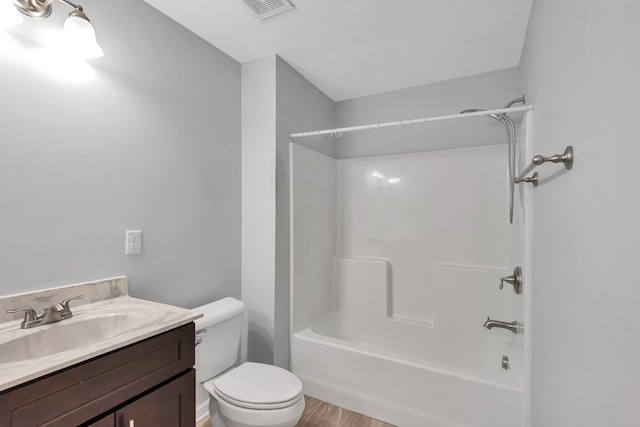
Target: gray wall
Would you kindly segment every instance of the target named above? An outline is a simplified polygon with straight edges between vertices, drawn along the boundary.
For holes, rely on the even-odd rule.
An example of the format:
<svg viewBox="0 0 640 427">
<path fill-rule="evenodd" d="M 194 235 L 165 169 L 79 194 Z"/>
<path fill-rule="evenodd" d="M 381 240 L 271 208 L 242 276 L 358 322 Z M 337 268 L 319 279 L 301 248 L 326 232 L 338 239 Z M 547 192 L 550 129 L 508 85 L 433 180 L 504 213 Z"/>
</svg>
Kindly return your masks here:
<svg viewBox="0 0 640 427">
<path fill-rule="evenodd" d="M 227 295 L 240 296 L 240 64 L 139 0 L 83 1 L 106 55 L 91 62 L 87 69 L 44 55 L 39 38 L 48 31 L 60 31 L 69 8 L 54 3 L 54 16 L 45 21 L 28 20 L 22 25 L 0 34 L 0 206 L 0 293 L 8 294 L 124 274 L 130 276 L 130 292 L 135 296 L 189 308 Z M 143 254 L 125 256 L 125 230 L 143 230 Z"/>
<path fill-rule="evenodd" d="M 243 195 L 242 296 L 249 309 L 248 360 L 275 364 L 284 367 L 289 365 L 290 258 L 289 207 L 289 133 L 305 129 L 333 127 L 333 102 L 275 54 L 242 64 L 242 129 Z M 333 153 L 334 147 L 325 143 L 320 149 Z"/>
<path fill-rule="evenodd" d="M 343 127 L 454 114 L 470 108 L 494 109 L 503 107 L 510 100 L 521 96 L 518 69 L 510 68 L 502 70 L 394 91 L 336 103 L 335 120 L 336 126 Z M 436 122 L 408 127 L 348 133 L 337 139 L 337 158 L 346 158 L 416 152 L 494 144 L 504 144 L 506 139 L 504 128 L 500 122 L 485 117 L 464 119 L 464 123 L 459 120 Z M 515 113 L 512 118 L 519 119 Z"/>
<path fill-rule="evenodd" d="M 242 224 L 242 298 L 247 306 L 248 320 L 248 342 L 246 346 L 248 361 L 274 364 L 274 355 L 275 257 L 276 212 L 275 203 L 276 139 L 276 83 L 275 55 L 243 63 L 242 68 L 242 201 L 243 205 Z"/>
<path fill-rule="evenodd" d="M 276 132 L 277 138 L 276 161 L 276 259 L 275 282 L 275 327 L 276 334 L 275 363 L 280 366 L 289 367 L 290 309 L 290 191 L 289 133 L 307 130 L 333 128 L 333 111 L 335 103 L 278 56 L 276 62 Z M 305 146 L 313 145 L 315 149 L 328 155 L 335 155 L 335 142 L 326 139 L 316 142 L 298 141 Z"/>
<path fill-rule="evenodd" d="M 539 169 L 541 183 L 534 191 L 533 301 L 532 350 L 532 423 L 533 427 L 602 426 L 630 427 L 640 425 L 640 297 L 638 253 L 640 206 L 637 160 L 640 156 L 637 125 L 640 109 L 636 96 L 640 91 L 640 58 L 638 54 L 640 3 L 629 0 L 600 2 L 536 0 L 533 5 L 521 66 L 522 88 L 534 106 L 534 152 L 549 155 L 562 152 L 566 145 L 574 145 L 576 155 L 573 170 L 567 172 L 555 165 L 545 165 Z"/>
</svg>

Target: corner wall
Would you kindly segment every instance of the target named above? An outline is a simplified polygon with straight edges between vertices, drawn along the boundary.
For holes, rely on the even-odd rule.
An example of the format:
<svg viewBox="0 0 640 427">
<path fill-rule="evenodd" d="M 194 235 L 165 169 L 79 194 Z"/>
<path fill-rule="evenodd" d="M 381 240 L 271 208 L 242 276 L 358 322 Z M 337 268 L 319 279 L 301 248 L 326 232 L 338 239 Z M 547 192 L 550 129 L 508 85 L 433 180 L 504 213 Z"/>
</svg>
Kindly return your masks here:
<svg viewBox="0 0 640 427">
<path fill-rule="evenodd" d="M 288 134 L 297 131 L 333 127 L 333 101 L 325 95 L 279 57 L 273 55 L 242 64 L 243 134 L 243 198 L 242 297 L 249 309 L 248 360 L 274 364 L 283 367 L 289 367 L 290 301 L 290 264 L 289 141 Z M 335 149 L 332 143 L 315 141 L 314 149 L 333 155 Z"/>
<path fill-rule="evenodd" d="M 277 209 L 276 230 L 275 312 L 276 330 L 275 365 L 289 367 L 290 349 L 290 328 L 291 296 L 290 275 L 291 271 L 290 200 L 290 183 L 291 175 L 289 157 L 289 133 L 333 127 L 333 115 L 335 103 L 288 64 L 280 58 L 276 56 L 276 133 L 277 137 L 276 172 L 276 205 Z M 326 138 L 320 141 L 296 141 L 302 145 L 306 145 L 319 152 L 331 156 L 335 156 L 335 142 Z"/>
<path fill-rule="evenodd" d="M 638 398 L 640 394 L 640 298 L 638 253 L 640 206 L 637 160 L 640 156 L 637 123 L 640 107 L 634 95 L 640 93 L 640 58 L 638 54 L 640 3 L 628 0 L 599 2 L 536 0 L 533 6 L 521 64 L 522 88 L 530 102 L 535 104 L 534 154 L 550 155 L 562 152 L 567 144 L 575 147 L 575 164 L 569 172 L 556 165 L 545 165 L 539 169 L 541 184 L 534 190 L 533 299 L 532 423 L 533 427 L 600 426 L 632 427 L 640 424 Z"/>
<path fill-rule="evenodd" d="M 242 264 L 242 299 L 247 306 L 248 334 L 246 349 L 248 360 L 257 362 L 273 364 L 274 360 L 274 345 L 275 323 L 274 315 L 275 295 L 275 235 L 276 209 L 275 205 L 276 143 L 276 119 L 275 56 L 269 56 L 242 64 Z"/>
</svg>

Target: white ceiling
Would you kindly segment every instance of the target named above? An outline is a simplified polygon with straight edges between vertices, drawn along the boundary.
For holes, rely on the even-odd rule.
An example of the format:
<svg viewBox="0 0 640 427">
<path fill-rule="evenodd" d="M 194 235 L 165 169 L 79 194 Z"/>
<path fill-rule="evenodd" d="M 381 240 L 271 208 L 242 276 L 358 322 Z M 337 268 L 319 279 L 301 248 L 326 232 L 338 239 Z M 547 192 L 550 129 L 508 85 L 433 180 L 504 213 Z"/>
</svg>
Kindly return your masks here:
<svg viewBox="0 0 640 427">
<path fill-rule="evenodd" d="M 516 66 L 519 62 L 532 0 L 294 0 L 295 10 L 261 22 L 256 20 L 252 11 L 240 0 L 145 0 L 150 4 L 241 63 L 276 53 L 335 101 L 343 100 Z"/>
</svg>

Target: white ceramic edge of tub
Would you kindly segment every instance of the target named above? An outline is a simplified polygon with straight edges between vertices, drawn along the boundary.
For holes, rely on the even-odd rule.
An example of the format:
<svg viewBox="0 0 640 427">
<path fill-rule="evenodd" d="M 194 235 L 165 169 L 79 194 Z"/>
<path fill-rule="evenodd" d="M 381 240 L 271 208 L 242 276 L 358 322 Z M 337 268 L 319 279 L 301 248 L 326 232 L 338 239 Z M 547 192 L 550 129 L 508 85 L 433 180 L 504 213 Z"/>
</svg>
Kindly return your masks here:
<svg viewBox="0 0 640 427">
<path fill-rule="evenodd" d="M 386 352 L 380 353 L 372 350 L 362 343 L 355 345 L 349 342 L 335 338 L 326 336 L 322 336 L 313 331 L 312 327 L 308 327 L 295 333 L 294 338 L 305 340 L 361 354 L 378 359 L 406 365 L 418 369 L 431 371 L 438 374 L 451 376 L 457 378 L 507 390 L 517 392 L 523 392 L 524 388 L 523 384 L 506 384 L 484 378 L 479 378 L 468 373 L 456 372 L 452 370 L 449 366 L 438 363 L 434 363 L 431 365 L 425 365 L 414 360 L 409 359 L 399 359 L 393 355 Z"/>
</svg>

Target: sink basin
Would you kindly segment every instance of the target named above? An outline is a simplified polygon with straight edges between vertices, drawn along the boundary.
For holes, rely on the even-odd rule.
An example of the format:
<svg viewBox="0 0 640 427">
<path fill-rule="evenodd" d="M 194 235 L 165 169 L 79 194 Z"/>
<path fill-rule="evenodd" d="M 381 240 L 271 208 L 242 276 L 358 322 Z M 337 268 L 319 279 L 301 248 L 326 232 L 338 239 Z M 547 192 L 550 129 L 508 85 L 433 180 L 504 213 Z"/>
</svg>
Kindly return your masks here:
<svg viewBox="0 0 640 427">
<path fill-rule="evenodd" d="M 27 382 L 123 348 L 188 324 L 202 316 L 183 308 L 133 297 L 128 294 L 128 280 L 126 276 L 110 278 L 14 295 L 0 296 L 0 393 Z M 21 330 L 22 315 L 4 312 L 19 307 L 33 307 L 39 314 L 48 305 L 79 295 L 85 296 L 80 302 L 71 302 L 73 317 L 56 323 Z"/>
<path fill-rule="evenodd" d="M 132 330 L 148 323 L 150 319 L 154 317 L 156 310 L 152 307 L 131 304 L 80 310 L 74 313 L 74 317 L 55 323 L 30 329 L 16 331 L 13 337 L 7 340 L 0 341 L 0 363 L 9 363 L 30 360 L 92 345 Z"/>
</svg>

